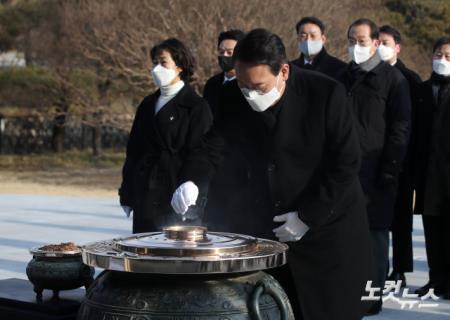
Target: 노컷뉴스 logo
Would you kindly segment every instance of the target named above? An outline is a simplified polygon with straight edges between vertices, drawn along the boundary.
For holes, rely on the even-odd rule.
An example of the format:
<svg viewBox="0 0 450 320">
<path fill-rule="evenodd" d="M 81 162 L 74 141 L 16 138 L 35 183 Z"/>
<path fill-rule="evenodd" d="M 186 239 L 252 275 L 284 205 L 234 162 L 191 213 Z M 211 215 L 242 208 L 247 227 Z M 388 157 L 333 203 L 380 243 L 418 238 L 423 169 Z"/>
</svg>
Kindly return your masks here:
<svg viewBox="0 0 450 320">
<path fill-rule="evenodd" d="M 409 293 L 409 288 L 404 288 L 401 290 L 402 279 L 398 281 L 386 281 L 383 291 L 380 287 L 372 287 L 373 281 L 367 281 L 366 285 L 365 290 L 368 294 L 367 296 L 362 296 L 361 299 L 363 301 L 377 301 L 381 299 L 384 302 L 390 300 L 400 304 L 402 310 L 406 308 L 413 309 L 414 307 L 421 308 L 434 308 L 439 306 L 439 304 L 435 302 L 440 298 L 435 295 L 433 287 L 426 294 L 421 297 L 417 294 Z"/>
</svg>

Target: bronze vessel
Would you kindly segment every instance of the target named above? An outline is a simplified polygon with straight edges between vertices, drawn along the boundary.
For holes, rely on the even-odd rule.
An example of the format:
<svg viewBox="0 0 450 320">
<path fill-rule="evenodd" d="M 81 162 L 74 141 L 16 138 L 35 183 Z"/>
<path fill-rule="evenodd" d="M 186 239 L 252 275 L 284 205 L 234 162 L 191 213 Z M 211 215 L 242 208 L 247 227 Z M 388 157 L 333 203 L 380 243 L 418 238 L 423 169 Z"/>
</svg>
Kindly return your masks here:
<svg viewBox="0 0 450 320">
<path fill-rule="evenodd" d="M 42 299 L 42 293 L 44 289 L 53 290 L 53 298 L 58 298 L 59 291 L 75 289 L 83 286 L 87 289 L 93 281 L 94 268 L 83 263 L 81 254 L 81 250 L 71 251 L 48 251 L 37 248 L 32 248 L 29 252 L 33 255 L 33 259 L 27 264 L 26 273 L 30 281 L 33 285 L 37 300 Z"/>
<path fill-rule="evenodd" d="M 95 281 L 89 289 L 79 311 L 78 320 L 116 319 L 139 320 L 195 319 L 224 320 L 294 319 L 287 296 L 277 281 L 262 270 L 278 267 L 286 263 L 286 245 L 275 241 L 260 239 L 238 234 L 210 232 L 204 227 L 182 226 L 174 226 L 165 229 L 161 232 L 138 234 L 126 237 L 87 244 L 82 249 L 83 260 L 86 264 L 106 269 Z"/>
</svg>

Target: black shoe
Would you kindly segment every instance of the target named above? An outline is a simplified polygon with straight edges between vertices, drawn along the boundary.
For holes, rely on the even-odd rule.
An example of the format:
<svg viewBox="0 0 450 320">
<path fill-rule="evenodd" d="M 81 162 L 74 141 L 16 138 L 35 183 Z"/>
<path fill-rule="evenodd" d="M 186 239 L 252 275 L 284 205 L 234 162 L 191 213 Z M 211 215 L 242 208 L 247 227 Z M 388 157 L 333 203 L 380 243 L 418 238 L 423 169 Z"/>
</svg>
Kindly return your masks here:
<svg viewBox="0 0 450 320">
<path fill-rule="evenodd" d="M 445 300 L 450 300 L 450 288 L 446 288 L 446 289 L 442 291 L 445 291 L 441 293 L 441 298 Z"/>
<path fill-rule="evenodd" d="M 392 271 L 391 275 L 388 276 L 387 280 L 391 281 L 395 281 L 396 282 L 401 280 L 402 281 L 401 286 L 402 288 L 406 287 L 406 280 L 405 276 L 403 272 L 400 272 Z"/>
<path fill-rule="evenodd" d="M 366 316 L 371 316 L 379 314 L 382 310 L 382 302 L 383 301 L 379 300 L 375 302 L 366 313 Z"/>
<path fill-rule="evenodd" d="M 415 290 L 415 293 L 419 295 L 421 297 L 425 295 L 429 292 L 430 289 L 434 289 L 434 294 L 438 296 L 443 296 L 446 292 L 447 291 L 442 284 L 438 283 L 429 282 L 425 285 Z M 450 292 L 448 292 L 449 293 L 450 295 Z"/>
</svg>

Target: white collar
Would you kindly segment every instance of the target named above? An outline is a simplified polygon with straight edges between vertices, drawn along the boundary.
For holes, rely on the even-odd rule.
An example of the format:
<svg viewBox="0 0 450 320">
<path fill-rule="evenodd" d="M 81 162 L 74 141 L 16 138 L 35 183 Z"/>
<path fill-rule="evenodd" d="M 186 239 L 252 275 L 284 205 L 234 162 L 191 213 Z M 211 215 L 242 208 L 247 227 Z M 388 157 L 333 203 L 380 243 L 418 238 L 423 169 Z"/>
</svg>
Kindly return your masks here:
<svg viewBox="0 0 450 320">
<path fill-rule="evenodd" d="M 313 61 L 313 59 L 307 59 L 304 55 L 304 63 L 305 65 L 308 64 L 312 65 Z"/>
<path fill-rule="evenodd" d="M 181 80 L 171 85 L 165 86 L 160 88 L 161 94 L 161 96 L 167 97 L 168 96 L 173 96 L 177 94 L 184 86 L 185 85 L 184 81 Z"/>
<path fill-rule="evenodd" d="M 227 81 L 231 81 L 235 79 L 236 77 L 237 76 L 227 77 L 224 73 L 224 78 L 223 83 L 226 83 Z"/>
</svg>

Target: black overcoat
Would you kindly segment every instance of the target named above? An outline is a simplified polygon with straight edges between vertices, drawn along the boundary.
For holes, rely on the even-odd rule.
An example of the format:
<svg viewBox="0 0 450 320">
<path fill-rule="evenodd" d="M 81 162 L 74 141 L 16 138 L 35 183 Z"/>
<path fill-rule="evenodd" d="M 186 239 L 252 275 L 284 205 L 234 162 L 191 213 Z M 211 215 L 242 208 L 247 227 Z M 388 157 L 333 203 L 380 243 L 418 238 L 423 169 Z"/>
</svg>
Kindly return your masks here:
<svg viewBox="0 0 450 320">
<path fill-rule="evenodd" d="M 227 144 L 223 146 L 223 160 L 209 186 L 208 201 L 205 210 L 205 217 L 204 221 L 211 230 L 218 230 L 224 232 L 240 232 L 235 227 L 235 221 L 234 217 L 230 216 L 229 212 L 239 214 L 238 207 L 242 204 L 242 200 L 245 196 L 247 174 L 248 170 L 245 160 L 241 152 L 237 149 L 235 145 Z M 219 103 L 224 85 L 224 72 L 212 76 L 206 83 L 203 92 L 203 97 L 208 102 L 214 117 L 218 117 L 220 105 Z"/>
<path fill-rule="evenodd" d="M 313 60 L 312 64 L 305 64 L 304 57 L 302 53 L 298 59 L 292 61 L 293 64 L 300 68 L 312 70 L 320 72 L 335 79 L 339 80 L 342 76 L 346 69 L 347 64 L 339 59 L 329 54 L 324 47 L 317 55 Z"/>
<path fill-rule="evenodd" d="M 401 60 L 397 60 L 395 66 L 402 74 L 408 82 L 411 96 L 411 127 L 410 140 L 399 178 L 398 188 L 395 206 L 395 216 L 411 216 L 413 211 L 413 197 L 414 191 L 413 172 L 415 157 L 413 156 L 416 142 L 417 142 L 416 133 L 416 125 L 418 104 L 420 99 L 420 88 L 422 81 L 419 75 L 411 69 L 407 68 Z M 405 230 L 412 231 L 412 217 L 405 226 L 404 218 L 396 221 L 394 217 L 394 224 L 398 221 L 404 225 L 398 226 Z"/>
<path fill-rule="evenodd" d="M 368 202 L 367 207 L 370 228 L 376 230 L 385 230 L 391 227 L 397 190 L 398 176 L 401 170 L 403 161 L 406 154 L 409 141 L 411 114 L 411 102 L 408 82 L 400 71 L 385 62 L 381 62 L 369 72 L 354 71 L 358 68 L 352 61 L 344 74 L 342 80 L 347 89 L 348 101 L 352 109 L 361 147 L 362 157 L 360 180 Z"/>
<path fill-rule="evenodd" d="M 204 86 L 203 93 L 203 98 L 208 102 L 214 117 L 217 113 L 217 111 L 222 88 L 224 83 L 224 74 L 225 73 L 221 72 L 208 79 Z"/>
<path fill-rule="evenodd" d="M 304 319 L 360 319 L 363 307 L 360 300 L 367 280 L 371 278 L 372 251 L 369 239 L 369 232 L 363 194 L 358 180 L 359 164 L 359 144 L 348 107 L 344 88 L 335 81 L 318 73 L 299 69 L 292 65 L 285 92 L 276 105 L 261 113 L 253 111 L 242 95 L 236 81 L 226 85 L 221 98 L 222 112 L 207 136 L 205 148 L 197 154 L 198 167 L 190 173 L 193 181 L 212 171 L 218 158 L 216 154 L 222 142 L 221 137 L 239 149 L 244 155 L 248 170 L 246 178 L 241 187 L 243 195 L 240 211 L 228 213 L 234 220 L 236 231 L 259 237 L 274 238 L 272 229 L 280 225 L 273 222 L 273 216 L 297 210 L 300 218 L 311 228 L 301 240 L 290 244 L 289 264 Z"/>
<path fill-rule="evenodd" d="M 422 83 L 420 90 L 420 101 L 418 106 L 417 127 L 417 147 L 414 154 L 416 159 L 414 173 L 414 177 L 416 188 L 416 199 L 414 212 L 418 214 L 424 214 L 425 194 L 427 183 L 427 174 L 429 165 L 429 161 L 432 151 L 431 147 L 437 144 L 438 150 L 435 151 L 443 161 L 447 160 L 446 166 L 444 162 L 442 167 L 447 169 L 441 171 L 443 180 L 450 181 L 450 95 L 449 93 L 439 105 L 433 91 L 433 85 L 431 79 Z M 433 135 L 433 126 L 439 126 L 439 130 Z M 450 194 L 448 194 L 446 199 L 442 199 L 450 205 Z M 434 135 L 436 142 L 432 141 Z M 439 112 L 440 116 L 436 116 Z"/>
<path fill-rule="evenodd" d="M 178 218 L 170 206 L 170 201 L 173 193 L 180 184 L 186 181 L 184 174 L 192 164 L 191 153 L 200 144 L 202 135 L 208 130 L 212 123 L 212 116 L 209 108 L 205 100 L 197 95 L 189 85 L 185 84 L 178 94 L 171 100 L 155 115 L 154 111 L 156 102 L 160 94 L 159 90 L 145 98 L 138 107 L 127 145 L 126 158 L 123 168 L 123 179 L 119 192 L 121 205 L 126 205 L 133 208 L 133 233 L 142 232 L 157 231 L 168 224 L 177 222 Z M 199 207 L 201 207 L 207 191 L 207 184 L 201 181 L 197 181 L 200 190 Z M 199 212 L 201 216 L 201 208 L 199 208 Z"/>
</svg>

